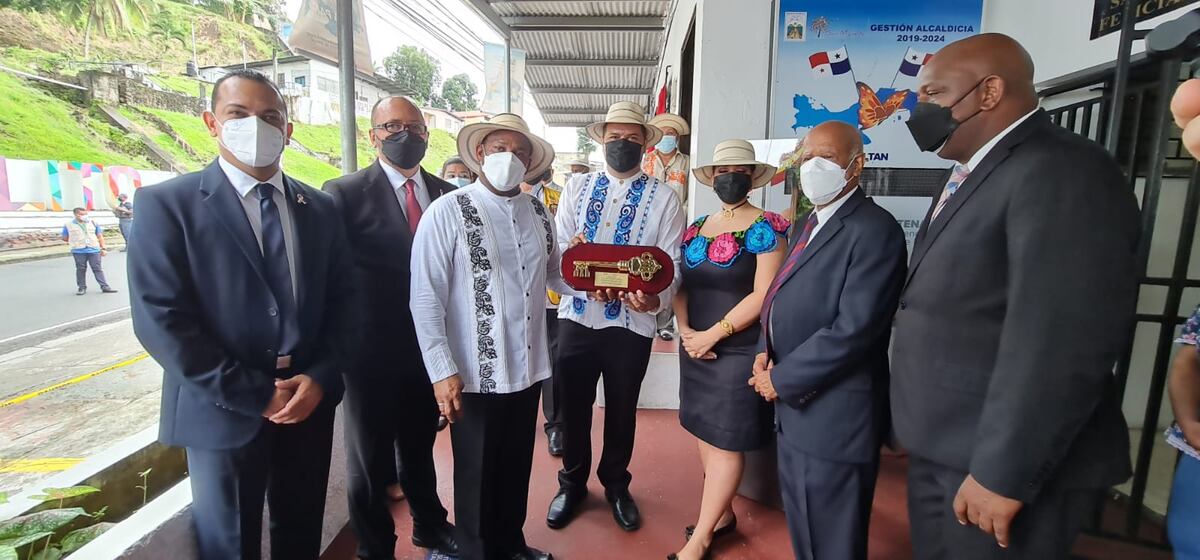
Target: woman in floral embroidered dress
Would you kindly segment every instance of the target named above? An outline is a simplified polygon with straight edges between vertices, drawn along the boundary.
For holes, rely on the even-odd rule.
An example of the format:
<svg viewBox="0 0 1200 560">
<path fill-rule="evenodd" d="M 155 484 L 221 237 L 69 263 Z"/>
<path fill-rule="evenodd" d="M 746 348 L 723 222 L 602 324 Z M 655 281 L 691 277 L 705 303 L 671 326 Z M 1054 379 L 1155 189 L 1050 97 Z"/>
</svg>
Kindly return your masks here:
<svg viewBox="0 0 1200 560">
<path fill-rule="evenodd" d="M 1177 560 L 1200 560 L 1200 305 L 1183 328 L 1176 342 L 1180 344 L 1171 373 L 1169 392 L 1177 423 L 1167 430 L 1168 442 L 1181 451 L 1175 474 L 1167 515 L 1167 532 Z"/>
<path fill-rule="evenodd" d="M 673 303 L 682 340 L 681 353 L 680 420 L 683 427 L 696 436 L 705 474 L 704 490 L 697 525 L 687 528 L 688 541 L 682 550 L 667 557 L 694 560 L 704 557 L 714 538 L 731 533 L 737 525 L 731 502 L 741 481 L 745 451 L 757 449 L 770 441 L 772 408 L 747 385 L 760 332 L 759 317 L 763 299 L 787 252 L 786 234 L 789 224 L 783 217 L 756 207 L 747 199 L 751 190 L 768 184 L 777 169 L 755 160 L 753 147 L 745 140 L 729 140 L 718 145 L 712 163 L 694 170 L 698 183 L 712 187 L 722 202 L 721 212 L 700 218 L 687 229 L 683 238 L 682 285 Z"/>
</svg>

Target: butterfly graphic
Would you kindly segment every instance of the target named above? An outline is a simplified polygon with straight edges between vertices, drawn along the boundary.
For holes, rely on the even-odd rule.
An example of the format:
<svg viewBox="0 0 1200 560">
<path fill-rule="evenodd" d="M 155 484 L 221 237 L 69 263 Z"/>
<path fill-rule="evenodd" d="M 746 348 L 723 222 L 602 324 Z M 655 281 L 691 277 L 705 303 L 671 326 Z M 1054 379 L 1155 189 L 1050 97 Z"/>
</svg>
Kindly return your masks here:
<svg viewBox="0 0 1200 560">
<path fill-rule="evenodd" d="M 860 100 L 859 117 L 859 123 L 862 130 L 869 129 L 883 122 L 900 108 L 910 93 L 908 89 L 895 92 L 885 100 L 882 104 L 875 91 L 869 86 L 861 82 L 856 82 Z"/>
</svg>

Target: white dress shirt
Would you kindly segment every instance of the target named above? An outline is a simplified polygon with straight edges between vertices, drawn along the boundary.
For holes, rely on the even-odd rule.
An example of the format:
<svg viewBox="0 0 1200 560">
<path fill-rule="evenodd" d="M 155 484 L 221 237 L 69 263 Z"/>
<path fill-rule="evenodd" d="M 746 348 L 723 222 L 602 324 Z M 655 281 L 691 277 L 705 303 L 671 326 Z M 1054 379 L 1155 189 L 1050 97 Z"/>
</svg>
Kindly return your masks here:
<svg viewBox="0 0 1200 560">
<path fill-rule="evenodd" d="M 565 289 L 560 277 L 561 250 L 555 241 L 553 221 L 543 204 L 524 192 L 511 197 L 498 196 L 477 181 L 433 202 L 423 217 L 413 243 L 411 295 L 410 304 L 421 349 L 430 380 L 435 383 L 458 373 L 467 393 L 516 393 L 551 377 L 544 308 L 546 288 Z"/>
<path fill-rule="evenodd" d="M 666 184 L 642 172 L 627 179 L 617 179 L 605 171 L 574 175 L 564 190 L 556 217 L 559 248 L 565 251 L 573 237 L 586 232 L 594 225 L 594 236 L 589 241 L 596 243 L 653 246 L 663 249 L 674 261 L 675 273 L 671 286 L 659 294 L 660 304 L 658 308 L 647 313 L 631 312 L 624 303 L 607 304 L 587 299 L 586 294 L 564 293 L 559 308 L 559 317 L 593 329 L 622 327 L 642 336 L 653 338 L 657 329 L 656 314 L 669 307 L 680 284 L 680 246 L 685 225 L 684 213 L 678 195 Z M 625 205 L 632 209 L 632 218 L 623 226 L 620 218 Z M 623 242 L 613 243 L 618 233 L 622 234 Z"/>
<path fill-rule="evenodd" d="M 974 171 L 981 162 L 992 149 L 1005 137 L 1021 124 L 1028 119 L 1040 109 L 1036 108 L 1015 121 L 982 146 L 965 164 L 969 171 Z"/>
<path fill-rule="evenodd" d="M 417 200 L 423 212 L 428 209 L 431 202 L 430 196 L 419 167 L 412 177 L 406 177 L 398 170 L 384 161 L 378 161 L 388 179 L 398 200 L 406 219 L 408 219 L 407 194 L 404 185 L 410 178 L 415 184 L 415 192 Z"/>
<path fill-rule="evenodd" d="M 257 188 L 262 182 L 234 166 L 222 157 L 218 157 L 219 164 L 228 179 L 239 195 L 244 210 L 258 243 L 261 252 L 263 250 L 261 208 Z M 275 187 L 273 199 L 279 211 L 287 254 L 294 299 L 298 294 L 298 281 L 296 271 L 296 246 L 290 202 L 286 194 L 282 171 L 278 172 L 265 182 Z"/>
</svg>

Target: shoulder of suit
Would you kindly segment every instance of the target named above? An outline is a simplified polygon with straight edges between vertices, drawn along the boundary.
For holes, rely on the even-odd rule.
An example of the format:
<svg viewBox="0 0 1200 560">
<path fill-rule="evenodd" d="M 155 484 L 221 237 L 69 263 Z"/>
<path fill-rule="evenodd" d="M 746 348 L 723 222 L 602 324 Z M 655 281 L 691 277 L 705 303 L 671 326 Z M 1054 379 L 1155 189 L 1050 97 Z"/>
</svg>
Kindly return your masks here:
<svg viewBox="0 0 1200 560">
<path fill-rule="evenodd" d="M 873 198 L 868 196 L 863 200 L 852 214 L 846 217 L 844 222 L 858 225 L 869 231 L 884 234 L 898 234 L 903 237 L 903 229 L 896 220 L 895 216 L 875 202 Z"/>
<path fill-rule="evenodd" d="M 324 183 L 323 190 L 328 191 L 343 191 L 347 189 L 358 187 L 363 189 L 369 182 L 368 175 L 375 164 L 374 163 L 353 173 L 341 176 L 330 180 Z"/>
</svg>

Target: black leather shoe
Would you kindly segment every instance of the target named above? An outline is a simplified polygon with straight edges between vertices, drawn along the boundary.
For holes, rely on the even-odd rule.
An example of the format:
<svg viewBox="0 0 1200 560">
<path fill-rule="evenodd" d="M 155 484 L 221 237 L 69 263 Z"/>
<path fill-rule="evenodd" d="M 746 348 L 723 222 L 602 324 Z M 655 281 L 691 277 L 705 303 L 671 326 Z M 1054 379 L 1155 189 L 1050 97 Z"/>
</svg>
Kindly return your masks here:
<svg viewBox="0 0 1200 560">
<path fill-rule="evenodd" d="M 549 527 L 553 529 L 561 529 L 568 525 L 576 515 L 578 507 L 583 501 L 586 496 L 584 492 L 578 492 L 560 488 L 559 491 L 553 499 L 549 507 L 546 522 Z"/>
<path fill-rule="evenodd" d="M 549 553 L 538 550 L 528 546 L 525 550 L 517 552 L 508 557 L 511 560 L 553 560 L 553 556 Z"/>
<path fill-rule="evenodd" d="M 551 428 L 546 431 L 548 443 L 548 450 L 550 455 L 556 457 L 561 457 L 564 452 L 563 438 L 564 438 L 561 428 Z"/>
<path fill-rule="evenodd" d="M 627 489 L 626 490 L 606 492 L 606 497 L 611 505 L 614 519 L 619 526 L 626 531 L 633 531 L 639 529 L 641 522 L 640 513 L 636 504 Z"/>
<path fill-rule="evenodd" d="M 435 550 L 447 555 L 458 556 L 458 546 L 455 534 L 455 526 L 449 523 L 445 523 L 438 528 L 414 527 L 412 541 L 416 547 Z"/>
</svg>

